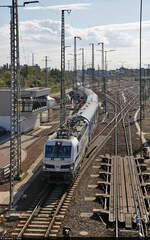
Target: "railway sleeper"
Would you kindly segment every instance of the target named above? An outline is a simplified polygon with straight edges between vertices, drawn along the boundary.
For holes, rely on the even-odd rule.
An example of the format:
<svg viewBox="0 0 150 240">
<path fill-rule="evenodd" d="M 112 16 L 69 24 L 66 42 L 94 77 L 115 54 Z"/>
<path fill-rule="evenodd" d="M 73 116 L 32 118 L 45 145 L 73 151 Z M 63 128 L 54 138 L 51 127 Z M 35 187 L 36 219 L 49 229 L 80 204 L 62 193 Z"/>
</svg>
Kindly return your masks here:
<svg viewBox="0 0 150 240">
<path fill-rule="evenodd" d="M 109 199 L 110 195 L 101 193 L 96 193 L 95 195 L 96 201 L 98 201 L 101 205 L 104 201 L 105 203 L 105 199 Z"/>
<path fill-rule="evenodd" d="M 39 217 L 34 217 L 33 221 L 39 221 L 44 222 L 48 220 L 50 218 L 48 217 L 41 217 L 37 216 Z"/>
<path fill-rule="evenodd" d="M 38 217 L 43 217 L 48 218 L 49 216 L 49 214 L 39 213 L 37 217 L 40 218 Z"/>
<path fill-rule="evenodd" d="M 50 214 L 56 211 L 54 210 L 56 209 L 51 209 L 53 210 L 40 210 L 40 214 Z"/>
<path fill-rule="evenodd" d="M 61 215 L 65 215 L 66 213 L 66 211 L 59 211 L 60 216 Z"/>
<path fill-rule="evenodd" d="M 32 232 L 34 233 L 35 232 L 39 233 L 37 232 L 41 233 L 45 233 L 46 231 L 46 229 L 42 229 L 38 228 L 40 229 L 36 228 L 37 229 L 31 228 L 30 230 L 29 226 L 25 231 L 25 233 Z M 23 233 L 23 235 L 24 235 L 24 234 Z"/>
<path fill-rule="evenodd" d="M 65 216 L 63 215 L 59 215 L 61 214 L 55 216 L 55 217 L 58 221 L 60 219 L 64 219 Z"/>
<path fill-rule="evenodd" d="M 38 233 L 31 233 L 33 234 L 29 233 L 24 233 L 23 238 L 26 239 L 24 238 L 29 239 L 35 239 L 33 238 L 38 239 L 43 239 L 44 235 L 41 233 L 42 234 Z M 17 237 L 18 236 L 18 232 L 17 234 L 15 233 L 12 234 L 13 237 Z M 51 234 L 51 237 L 55 237 L 58 235 L 54 234 Z"/>
<path fill-rule="evenodd" d="M 27 226 L 30 228 L 36 228 L 34 227 L 39 228 L 47 228 L 48 226 L 48 224 L 44 225 L 46 224 L 43 225 L 43 224 L 34 223 L 34 224 L 31 222 L 32 223 Z M 17 228 L 23 227 L 25 225 L 23 224 L 19 224 L 18 223 Z"/>
<path fill-rule="evenodd" d="M 39 221 L 41 220 L 37 221 L 39 220 L 35 221 L 37 220 L 32 220 L 32 224 L 49 224 L 49 221 Z M 26 222 L 27 221 L 20 221 L 20 224 L 23 224 L 23 227 Z"/>
<path fill-rule="evenodd" d="M 43 228 L 41 229 L 47 229 L 48 225 L 49 224 L 45 225 L 39 224 L 34 224 L 32 223 L 28 225 L 28 228 L 33 228 L 31 229 L 37 228 L 35 229 L 41 228 L 39 229 Z"/>
<path fill-rule="evenodd" d="M 55 237 L 53 238 L 57 237 L 57 234 L 51 233 L 50 232 L 49 237 L 53 237 L 51 238 Z"/>
<path fill-rule="evenodd" d="M 52 206 L 57 204 L 58 203 L 58 199 L 49 199 L 51 200 L 47 200 L 45 204 L 44 202 L 44 206 L 50 206 L 51 205 Z"/>
<path fill-rule="evenodd" d="M 111 164 L 109 163 L 101 163 L 100 166 L 100 168 L 106 171 L 108 171 L 111 166 Z"/>
<path fill-rule="evenodd" d="M 53 225 L 53 227 L 51 228 L 56 229 L 60 229 L 60 225 Z"/>
<path fill-rule="evenodd" d="M 42 233 L 41 234 L 39 233 L 31 233 L 33 234 L 29 233 L 25 233 L 23 234 L 23 238 L 31 239 L 29 238 L 34 239 L 32 238 L 38 239 L 36 238 L 41 239 L 39 238 L 43 239 L 43 237 L 44 237 Z"/>
<path fill-rule="evenodd" d="M 56 208 L 58 206 L 51 206 L 49 207 L 42 207 L 41 210 L 44 211 L 50 211 Z"/>
</svg>

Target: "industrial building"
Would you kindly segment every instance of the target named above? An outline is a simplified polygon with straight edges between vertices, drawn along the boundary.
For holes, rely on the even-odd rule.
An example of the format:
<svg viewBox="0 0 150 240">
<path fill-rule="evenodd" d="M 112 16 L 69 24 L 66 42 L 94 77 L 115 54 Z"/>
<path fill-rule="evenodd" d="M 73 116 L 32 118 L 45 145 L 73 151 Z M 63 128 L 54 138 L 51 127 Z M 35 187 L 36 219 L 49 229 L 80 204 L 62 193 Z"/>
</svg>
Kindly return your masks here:
<svg viewBox="0 0 150 240">
<path fill-rule="evenodd" d="M 49 99 L 50 89 L 48 88 L 40 89 L 42 88 L 29 88 L 25 89 L 22 89 L 21 92 L 21 110 L 20 108 L 21 114 L 21 133 L 26 132 L 39 127 L 40 125 L 40 113 L 47 110 L 49 106 Z M 6 88 L 1 88 L 0 91 L 0 126 L 4 127 L 6 130 L 10 131 L 10 110 L 11 106 L 10 101 L 10 89 Z"/>
</svg>

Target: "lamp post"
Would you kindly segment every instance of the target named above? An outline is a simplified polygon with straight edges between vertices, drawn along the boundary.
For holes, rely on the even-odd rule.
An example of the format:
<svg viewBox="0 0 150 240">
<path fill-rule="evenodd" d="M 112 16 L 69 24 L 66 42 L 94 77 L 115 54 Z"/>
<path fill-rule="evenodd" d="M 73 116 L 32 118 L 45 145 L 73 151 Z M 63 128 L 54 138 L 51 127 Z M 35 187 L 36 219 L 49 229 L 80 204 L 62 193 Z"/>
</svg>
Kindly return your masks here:
<svg viewBox="0 0 150 240">
<path fill-rule="evenodd" d="M 6 7 L 10 9 L 10 14 L 11 18 L 10 23 L 10 37 L 11 59 L 11 78 L 10 99 L 10 132 L 10 200 L 9 205 L 10 209 L 13 209 L 14 199 L 14 166 L 16 160 L 17 168 L 17 176 L 19 179 L 21 172 L 21 141 L 20 110 L 21 97 L 20 88 L 20 70 L 19 49 L 19 39 L 18 18 L 18 7 L 24 7 L 28 4 L 33 3 L 38 3 L 38 1 L 24 2 L 23 5 L 18 5 L 18 0 L 12 0 L 12 5 L 2 5 L 0 6 L 1 8 Z M 16 135 L 16 131 L 17 129 L 17 133 Z"/>
<path fill-rule="evenodd" d="M 68 86 L 66 86 L 69 90 L 69 78 L 70 76 L 69 71 L 68 69 L 67 80 L 67 84 L 66 85 Z M 65 48 L 65 49 L 71 47 L 70 45 L 66 45 Z M 66 63 L 66 58 L 65 60 L 65 65 Z M 70 68 L 70 67 L 69 66 L 69 68 Z"/>
<path fill-rule="evenodd" d="M 103 52 L 105 52 L 105 71 L 107 72 L 108 67 L 107 54 L 108 52 L 112 52 L 117 50 L 107 50 Z"/>
<path fill-rule="evenodd" d="M 104 42 L 100 42 L 97 44 L 102 46 L 101 53 L 102 51 L 101 63 L 102 75 L 103 85 L 103 89 L 105 84 L 104 71 Z M 99 83 L 99 85 L 100 85 L 100 84 Z"/>
<path fill-rule="evenodd" d="M 68 53 L 68 55 L 73 56 L 73 58 L 69 59 L 68 62 L 69 63 L 68 66 L 69 72 L 71 69 L 71 73 L 69 75 L 71 80 L 70 81 L 71 87 L 73 91 L 74 89 L 73 85 L 74 86 L 74 54 L 72 53 Z"/>
<path fill-rule="evenodd" d="M 81 37 L 77 36 L 74 36 L 74 73 L 73 86 L 73 90 L 76 91 L 77 91 L 77 56 L 76 45 L 76 41 L 77 39 L 81 40 Z"/>
<path fill-rule="evenodd" d="M 106 115 L 107 109 L 106 95 L 107 81 L 107 71 L 108 67 L 107 60 L 107 53 L 110 52 L 117 51 L 115 50 L 106 50 L 104 51 L 105 55 L 104 53 L 105 57 L 102 58 L 105 58 L 105 62 L 103 59 L 104 63 L 104 72 L 103 70 L 104 77 L 103 75 L 104 81 L 104 111 Z"/>
<path fill-rule="evenodd" d="M 92 80 L 91 84 L 92 88 L 93 88 L 95 81 L 95 75 L 94 62 L 94 43 L 93 43 L 88 44 L 92 47 L 92 70 L 91 68 L 92 74 Z"/>
<path fill-rule="evenodd" d="M 48 85 L 48 62 L 52 60 L 48 60 L 48 56 L 45 56 L 45 69 L 46 73 L 45 86 L 47 89 Z"/>
<path fill-rule="evenodd" d="M 84 48 L 80 48 L 80 49 L 82 52 L 82 85 L 84 88 L 85 84 L 85 76 L 84 63 Z"/>
</svg>

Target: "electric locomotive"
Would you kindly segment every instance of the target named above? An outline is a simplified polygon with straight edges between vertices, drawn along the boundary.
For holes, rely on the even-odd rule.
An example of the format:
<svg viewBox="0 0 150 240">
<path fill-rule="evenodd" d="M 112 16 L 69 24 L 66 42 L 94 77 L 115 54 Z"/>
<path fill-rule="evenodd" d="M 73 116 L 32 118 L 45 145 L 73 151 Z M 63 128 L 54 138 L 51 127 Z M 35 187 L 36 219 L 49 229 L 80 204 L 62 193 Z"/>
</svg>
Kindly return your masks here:
<svg viewBox="0 0 150 240">
<path fill-rule="evenodd" d="M 78 113 L 73 115 L 70 119 L 68 119 L 64 126 L 51 136 L 46 142 L 44 146 L 43 157 L 43 168 L 42 170 L 44 174 L 50 176 L 55 175 L 59 176 L 61 175 L 74 177 L 77 173 L 82 163 L 82 161 L 88 146 L 90 140 L 97 123 L 98 113 L 98 98 L 96 94 L 92 90 L 81 87 L 79 91 L 83 91 L 86 94 L 87 98 L 86 102 L 80 109 Z"/>
</svg>

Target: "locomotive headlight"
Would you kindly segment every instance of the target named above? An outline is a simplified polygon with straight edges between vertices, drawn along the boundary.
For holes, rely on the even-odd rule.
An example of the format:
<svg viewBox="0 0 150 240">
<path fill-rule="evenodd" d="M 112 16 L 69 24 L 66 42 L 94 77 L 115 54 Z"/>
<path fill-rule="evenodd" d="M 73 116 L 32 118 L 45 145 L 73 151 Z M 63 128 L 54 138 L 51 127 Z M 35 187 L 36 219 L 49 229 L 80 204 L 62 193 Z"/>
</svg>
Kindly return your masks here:
<svg viewBox="0 0 150 240">
<path fill-rule="evenodd" d="M 74 164 L 71 164 L 70 166 L 70 170 L 74 170 Z"/>
<path fill-rule="evenodd" d="M 46 169 L 46 165 L 44 163 L 42 166 L 43 169 Z"/>
</svg>

